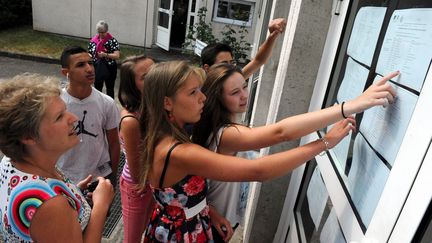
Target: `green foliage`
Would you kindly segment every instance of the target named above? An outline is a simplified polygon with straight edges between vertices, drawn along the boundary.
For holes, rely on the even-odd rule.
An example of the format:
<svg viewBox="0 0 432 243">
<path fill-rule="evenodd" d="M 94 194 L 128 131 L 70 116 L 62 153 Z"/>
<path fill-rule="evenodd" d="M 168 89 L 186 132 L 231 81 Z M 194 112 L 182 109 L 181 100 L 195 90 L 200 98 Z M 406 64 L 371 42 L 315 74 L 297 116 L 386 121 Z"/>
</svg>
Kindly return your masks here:
<svg viewBox="0 0 432 243">
<path fill-rule="evenodd" d="M 32 24 L 32 9 L 31 0 L 0 0 L 0 29 L 5 29 L 17 26 L 27 25 Z"/>
<path fill-rule="evenodd" d="M 220 41 L 230 46 L 232 48 L 234 56 L 234 59 L 243 62 L 245 61 L 248 55 L 247 54 L 251 49 L 250 43 L 245 40 L 246 37 L 248 33 L 248 31 L 244 25 L 241 26 L 237 32 L 235 29 L 231 26 L 233 25 L 225 25 L 224 30 L 222 33 L 223 39 Z M 239 36 L 236 39 L 235 36 Z"/>
<path fill-rule="evenodd" d="M 250 44 L 245 40 L 248 33 L 245 25 L 240 26 L 237 32 L 233 26 L 228 24 L 224 26 L 224 31 L 221 33 L 223 37 L 222 40 L 219 40 L 213 35 L 211 23 L 207 24 L 205 20 L 207 9 L 206 7 L 203 7 L 198 10 L 197 14 L 198 20 L 194 25 L 188 25 L 188 32 L 185 41 L 183 45 L 183 50 L 186 52 L 191 53 L 195 46 L 195 39 L 198 39 L 208 44 L 219 42 L 227 44 L 233 49 L 234 58 L 239 61 L 245 61 L 247 54 L 251 49 Z"/>
<path fill-rule="evenodd" d="M 196 38 L 206 43 L 214 43 L 218 41 L 215 37 L 212 32 L 212 28 L 211 24 L 207 24 L 205 21 L 205 17 L 207 12 L 207 8 L 203 7 L 199 9 L 197 14 L 198 18 L 198 22 L 196 24 Z"/>
<path fill-rule="evenodd" d="M 191 52 L 195 47 L 195 39 L 198 39 L 208 44 L 218 42 L 218 39 L 214 36 L 212 32 L 212 28 L 211 24 L 207 24 L 205 21 L 206 14 L 207 12 L 207 7 L 203 7 L 198 10 L 197 14 L 198 20 L 194 25 L 189 25 L 188 28 L 188 32 L 186 36 L 185 41 L 183 44 L 183 50 L 187 52 Z"/>
</svg>

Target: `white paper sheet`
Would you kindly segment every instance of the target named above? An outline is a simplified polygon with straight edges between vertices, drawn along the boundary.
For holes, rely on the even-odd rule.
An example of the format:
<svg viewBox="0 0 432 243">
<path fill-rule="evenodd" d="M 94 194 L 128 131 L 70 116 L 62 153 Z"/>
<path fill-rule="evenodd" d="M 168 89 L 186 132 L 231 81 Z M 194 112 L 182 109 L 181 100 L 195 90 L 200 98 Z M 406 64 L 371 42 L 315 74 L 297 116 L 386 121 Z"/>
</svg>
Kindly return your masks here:
<svg viewBox="0 0 432 243">
<path fill-rule="evenodd" d="M 385 37 L 378 61 L 376 72 L 383 75 L 400 69 L 401 73 L 400 77 L 394 80 L 415 90 L 420 91 L 432 57 L 432 50 L 431 46 L 432 40 L 432 9 L 426 9 L 414 9 L 396 10 L 392 15 Z"/>
<path fill-rule="evenodd" d="M 315 225 L 315 230 L 317 230 L 319 226 L 328 198 L 328 193 L 325 185 L 321 177 L 321 174 L 317 166 L 312 175 L 307 191 L 307 199 L 308 201 L 310 214 Z"/>
<path fill-rule="evenodd" d="M 393 166 L 395 160 L 413 112 L 415 108 L 418 96 L 406 90 L 395 85 L 392 85 L 396 92 L 397 97 L 394 103 L 385 108 L 381 106 L 374 107 L 364 112 L 364 115 L 360 125 L 360 130 L 371 145 L 376 150 L 386 159 L 389 164 Z M 380 78 L 378 75 L 375 80 Z"/>
<path fill-rule="evenodd" d="M 375 49 L 376 49 L 377 42 L 387 8 L 385 7 L 361 7 L 357 13 L 351 33 L 349 41 L 347 50 L 347 54 L 356 60 L 370 67 Z"/>
<path fill-rule="evenodd" d="M 337 99 L 340 103 L 344 101 L 352 100 L 358 96 L 363 92 L 368 76 L 369 70 L 357 63 L 350 57 L 347 61 L 344 77 L 338 91 Z"/>
<path fill-rule="evenodd" d="M 325 243 L 345 243 L 346 241 L 344 237 L 338 221 L 338 219 L 335 211 L 333 207 L 329 214 L 323 227 L 320 236 L 320 242 Z"/>
<path fill-rule="evenodd" d="M 360 133 L 358 134 L 355 139 L 353 151 L 353 158 L 351 168 L 348 175 L 348 180 L 347 187 L 356 208 L 363 222 L 368 227 L 379 200 L 390 172 L 389 170 L 375 153 L 369 146 Z"/>
</svg>

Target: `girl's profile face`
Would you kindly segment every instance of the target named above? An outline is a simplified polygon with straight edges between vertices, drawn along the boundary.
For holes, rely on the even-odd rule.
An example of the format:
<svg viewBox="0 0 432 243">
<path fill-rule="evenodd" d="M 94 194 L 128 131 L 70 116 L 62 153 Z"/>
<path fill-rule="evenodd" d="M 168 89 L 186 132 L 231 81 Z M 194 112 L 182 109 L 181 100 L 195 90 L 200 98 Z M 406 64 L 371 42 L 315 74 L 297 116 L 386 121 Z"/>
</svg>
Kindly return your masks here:
<svg viewBox="0 0 432 243">
<path fill-rule="evenodd" d="M 150 69 L 150 68 L 154 63 L 152 60 L 147 58 L 148 59 L 141 60 L 138 62 L 136 64 L 134 68 L 135 78 L 135 84 L 137 88 L 141 93 L 142 94 L 144 86 L 144 81 L 145 77 Z"/>
<path fill-rule="evenodd" d="M 198 122 L 201 116 L 206 98 L 204 94 L 201 91 L 202 82 L 200 78 L 195 74 L 191 74 L 187 79 L 183 85 L 183 86 L 178 89 L 173 99 L 166 97 L 165 105 L 165 109 L 170 112 L 174 119 L 177 124 L 181 127 L 188 123 L 194 123 Z"/>
<path fill-rule="evenodd" d="M 223 88 L 222 99 L 225 106 L 232 114 L 242 113 L 246 111 L 247 107 L 248 97 L 248 92 L 247 83 L 244 78 L 242 74 L 235 72 L 229 77 L 224 81 Z"/>
</svg>

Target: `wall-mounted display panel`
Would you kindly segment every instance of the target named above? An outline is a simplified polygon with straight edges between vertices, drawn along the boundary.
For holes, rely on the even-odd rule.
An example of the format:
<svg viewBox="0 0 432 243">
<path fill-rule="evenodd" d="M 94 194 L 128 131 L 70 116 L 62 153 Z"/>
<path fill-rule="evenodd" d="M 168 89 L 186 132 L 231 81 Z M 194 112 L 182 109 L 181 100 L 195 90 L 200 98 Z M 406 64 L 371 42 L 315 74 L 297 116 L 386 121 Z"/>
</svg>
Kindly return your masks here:
<svg viewBox="0 0 432 243">
<path fill-rule="evenodd" d="M 350 15 L 335 64 L 335 69 L 329 83 L 327 96 L 324 102 L 324 106 L 329 106 L 353 99 L 362 93 L 368 86 L 389 72 L 399 70 L 402 74 L 390 81 L 397 94 L 395 103 L 385 107 L 375 107 L 356 116 L 358 132 L 350 135 L 334 149 L 335 155 L 332 159 L 349 202 L 364 233 L 367 231 L 394 165 L 418 101 L 429 68 L 432 55 L 432 48 L 427 48 L 428 44 L 432 43 L 432 4 L 425 3 L 420 9 L 419 4 L 412 8 L 400 8 L 401 1 L 360 1 L 353 1 Z"/>
<path fill-rule="evenodd" d="M 333 211 L 345 242 L 370 240 L 378 242 L 387 242 L 391 238 L 393 243 L 403 238 L 394 234 L 394 228 L 407 201 L 416 200 L 409 197 L 416 197 L 410 191 L 422 169 L 427 170 L 422 164 L 432 138 L 432 129 L 427 129 L 432 121 L 430 112 L 432 92 L 432 75 L 430 71 L 432 56 L 432 2 L 424 0 L 356 0 L 350 2 L 344 24 L 344 28 L 338 39 L 337 49 L 333 51 L 334 59 L 324 59 L 331 54 L 324 56 L 320 70 L 321 75 L 315 87 L 314 95 L 321 98 L 312 101 L 311 110 L 337 105 L 355 98 L 380 78 L 390 72 L 398 70 L 402 73 L 389 82 L 396 92 L 395 102 L 384 106 L 375 107 L 356 115 L 357 131 L 349 135 L 324 156 L 316 156 L 317 167 L 326 188 L 316 186 L 315 172 L 301 169 L 302 177 L 294 176 L 293 180 L 301 180 L 296 196 L 296 202 L 292 209 L 295 216 L 290 228 L 296 228 L 296 242 L 312 242 L 324 228 L 323 219 L 323 199 L 316 203 L 308 202 L 314 198 L 327 197 L 332 203 L 333 208 L 324 212 Z M 406 215 L 404 220 L 414 220 L 409 232 L 415 232 L 421 217 L 414 219 Z M 330 127 L 317 133 L 317 138 L 323 136 Z M 332 49 L 335 43 L 326 43 Z"/>
</svg>

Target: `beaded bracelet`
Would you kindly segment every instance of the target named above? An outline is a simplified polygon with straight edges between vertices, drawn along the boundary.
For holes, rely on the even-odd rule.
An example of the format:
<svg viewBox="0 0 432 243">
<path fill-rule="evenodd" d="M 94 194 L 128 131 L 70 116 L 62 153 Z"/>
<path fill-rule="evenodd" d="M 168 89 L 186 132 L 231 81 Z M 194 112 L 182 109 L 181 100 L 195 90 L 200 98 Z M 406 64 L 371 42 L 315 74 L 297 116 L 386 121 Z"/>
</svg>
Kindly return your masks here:
<svg viewBox="0 0 432 243">
<path fill-rule="evenodd" d="M 325 152 L 329 150 L 330 149 L 330 145 L 328 141 L 325 137 L 321 137 L 323 138 L 317 139 L 323 142 L 325 146 L 325 150 L 322 151 L 319 155 L 321 156 L 325 154 Z"/>
<path fill-rule="evenodd" d="M 325 151 L 328 151 L 330 149 L 330 145 L 328 141 L 324 136 L 323 138 L 319 139 L 324 143 L 325 147 Z"/>
</svg>

